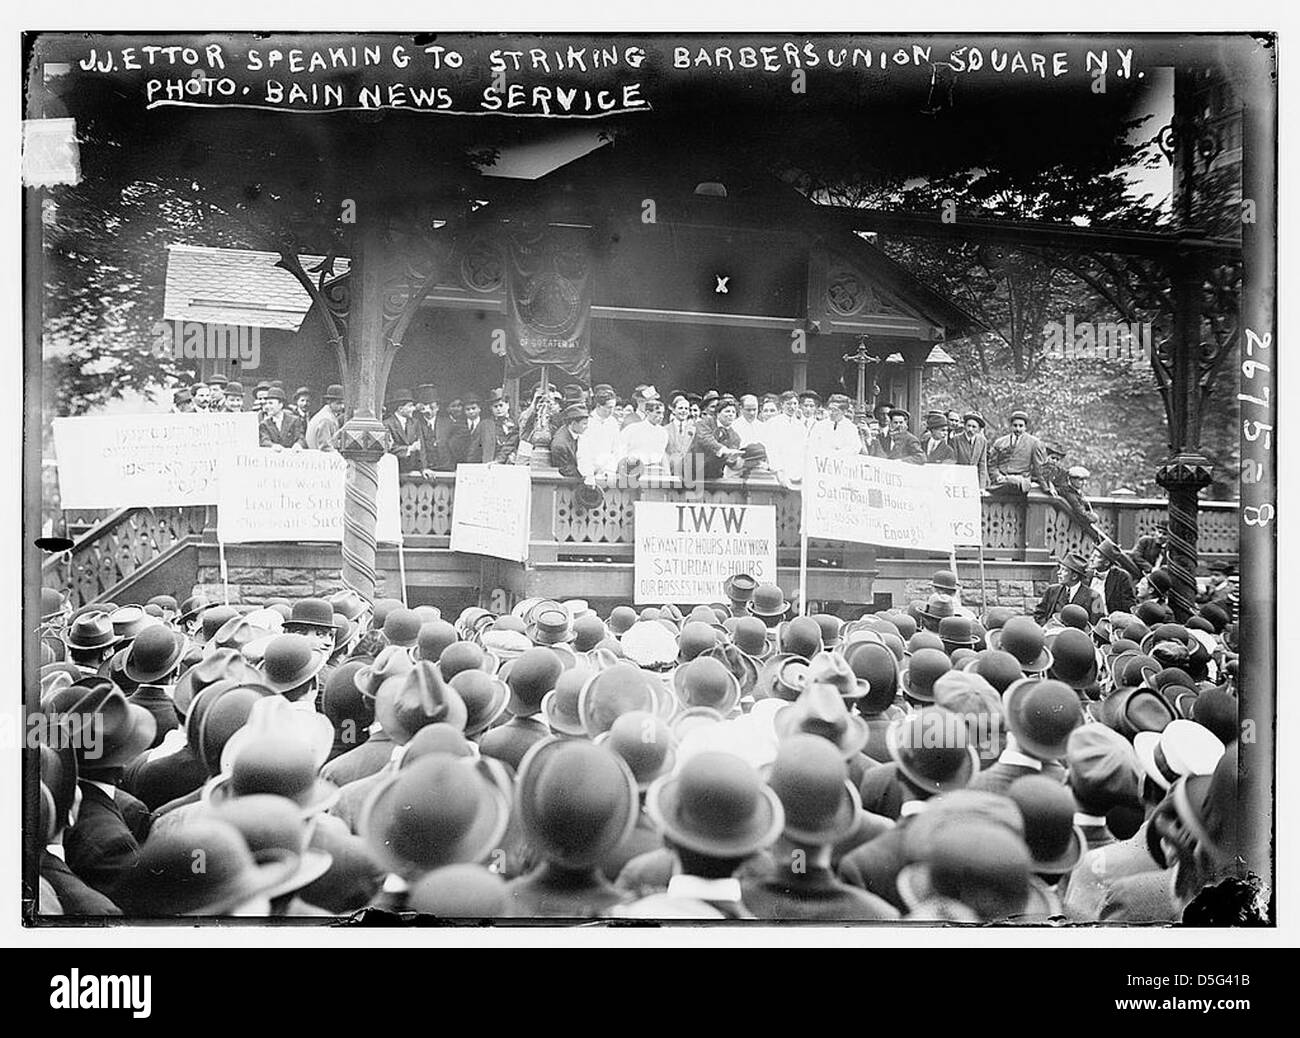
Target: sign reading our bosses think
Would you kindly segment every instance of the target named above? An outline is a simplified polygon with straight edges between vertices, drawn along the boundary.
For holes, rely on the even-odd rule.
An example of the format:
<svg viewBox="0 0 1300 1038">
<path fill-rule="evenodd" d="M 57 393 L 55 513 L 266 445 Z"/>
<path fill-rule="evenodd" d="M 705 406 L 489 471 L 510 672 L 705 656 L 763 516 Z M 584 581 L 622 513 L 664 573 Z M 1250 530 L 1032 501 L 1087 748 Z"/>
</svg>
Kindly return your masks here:
<svg viewBox="0 0 1300 1038">
<path fill-rule="evenodd" d="M 729 505 L 639 501 L 635 503 L 634 602 L 697 604 L 724 601 L 723 583 L 733 574 L 749 574 L 761 583 L 776 581 L 776 508 L 771 505 Z"/>
</svg>

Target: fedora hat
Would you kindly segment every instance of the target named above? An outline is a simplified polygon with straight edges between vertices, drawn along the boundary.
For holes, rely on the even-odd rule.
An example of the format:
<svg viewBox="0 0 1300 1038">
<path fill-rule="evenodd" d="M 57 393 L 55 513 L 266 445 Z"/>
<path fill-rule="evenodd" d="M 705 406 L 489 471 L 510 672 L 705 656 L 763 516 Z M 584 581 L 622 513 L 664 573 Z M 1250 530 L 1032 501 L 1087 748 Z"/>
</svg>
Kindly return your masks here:
<svg viewBox="0 0 1300 1038">
<path fill-rule="evenodd" d="M 656 779 L 671 772 L 676 762 L 675 739 L 666 722 L 661 718 L 644 711 L 633 711 L 620 716 L 609 730 L 596 737 L 593 741 L 596 745 L 603 745 L 621 757 L 631 771 L 638 790 L 643 792 Z"/>
<path fill-rule="evenodd" d="M 213 604 L 210 598 L 204 594 L 198 593 L 187 598 L 180 604 L 178 620 L 183 623 L 195 618 L 202 612 Z"/>
<path fill-rule="evenodd" d="M 157 732 L 157 722 L 149 711 L 127 700 L 126 696 L 105 677 L 84 677 L 80 682 L 57 690 L 41 703 L 42 712 L 55 717 L 67 726 L 66 731 L 75 738 L 78 762 L 83 769 L 107 769 L 126 765 L 152 746 Z"/>
<path fill-rule="evenodd" d="M 786 653 L 782 653 L 771 656 L 759 671 L 754 691 L 754 699 L 776 698 L 791 702 L 797 700 L 804 690 L 807 683 L 808 661 L 802 657 Z"/>
<path fill-rule="evenodd" d="M 123 669 L 127 676 L 138 684 L 153 683 L 172 674 L 179 665 L 186 647 L 186 641 L 183 635 L 169 627 L 162 625 L 157 625 L 143 630 L 131 644 Z"/>
<path fill-rule="evenodd" d="M 394 598 L 375 599 L 371 612 L 371 630 L 377 630 L 382 631 L 385 622 L 389 614 L 395 610 L 405 608 L 401 599 Z"/>
<path fill-rule="evenodd" d="M 358 592 L 350 588 L 346 588 L 332 594 L 327 600 L 332 612 L 344 615 L 350 620 L 358 622 L 369 606 Z"/>
<path fill-rule="evenodd" d="M 576 667 L 560 674 L 553 689 L 544 695 L 541 704 L 541 712 L 552 732 L 571 737 L 584 737 L 586 732 L 579 710 L 580 692 L 594 672 L 584 667 Z"/>
<path fill-rule="evenodd" d="M 206 655 L 222 649 L 236 649 L 242 653 L 250 645 L 266 637 L 271 632 L 252 623 L 244 616 L 238 614 L 229 618 L 213 635 L 203 648 Z"/>
<path fill-rule="evenodd" d="M 297 856 L 287 852 L 257 863 L 238 828 L 213 814 L 195 814 L 154 832 L 141 848 L 137 866 L 129 870 L 113 899 L 129 914 L 142 917 L 175 916 L 219 916 L 235 914 L 250 903 L 265 898 L 300 868 Z M 195 860 L 204 862 L 202 870 L 194 867 Z"/>
<path fill-rule="evenodd" d="M 1053 663 L 1048 672 L 1050 677 L 1064 682 L 1077 691 L 1096 691 L 1098 670 L 1096 651 L 1091 638 L 1081 630 L 1069 626 L 1060 630 L 1052 642 Z"/>
<path fill-rule="evenodd" d="M 208 781 L 203 788 L 202 802 L 212 807 L 219 807 L 241 797 L 255 795 L 273 795 L 290 800 L 303 818 L 308 818 L 327 810 L 339 799 L 339 788 L 316 774 L 325 756 L 315 752 L 309 741 L 296 735 L 290 730 L 276 731 L 264 729 L 248 735 L 243 728 L 231 737 L 222 753 L 222 772 Z M 275 704 L 277 696 L 255 703 L 250 716 L 249 725 L 263 704 Z M 324 718 L 289 706 L 289 710 L 306 718 Z"/>
<path fill-rule="evenodd" d="M 1223 743 L 1207 728 L 1190 720 L 1175 717 L 1161 732 L 1145 731 L 1136 733 L 1133 739 L 1134 752 L 1145 774 L 1161 788 L 1167 791 L 1182 777 L 1192 775 L 1211 775 L 1224 751 Z"/>
<path fill-rule="evenodd" d="M 1011 783 L 1006 794 L 1018 807 L 1024 821 L 1024 836 L 1036 873 L 1053 876 L 1059 876 L 1073 869 L 1088 846 L 1087 838 L 1074 821 L 1076 805 L 1070 790 L 1059 781 L 1042 775 L 1026 775 Z"/>
<path fill-rule="evenodd" d="M 463 732 L 468 716 L 467 707 L 458 692 L 448 684 L 435 665 L 422 661 L 415 664 L 411 670 L 385 680 L 375 694 L 375 715 L 383 730 L 399 745 L 405 744 L 421 728 L 434 723 L 447 723 Z"/>
<path fill-rule="evenodd" d="M 671 674 L 672 687 L 682 707 L 706 706 L 716 710 L 725 716 L 738 705 L 742 692 L 738 679 L 724 663 L 712 656 L 705 655 L 677 666 Z"/>
<path fill-rule="evenodd" d="M 991 648 L 1003 650 L 1014 656 L 1025 674 L 1037 674 L 1045 672 L 1051 667 L 1053 660 L 1051 651 L 1047 648 L 1043 631 L 1032 618 L 1021 616 L 1011 617 L 1001 628 L 988 633 L 988 643 Z"/>
<path fill-rule="evenodd" d="M 159 622 L 157 618 L 150 615 L 139 605 L 124 605 L 114 610 L 108 615 L 118 644 L 134 639 L 141 631 Z"/>
<path fill-rule="evenodd" d="M 333 855 L 309 845 L 316 823 L 304 819 L 293 802 L 284 797 L 267 794 L 254 794 L 226 800 L 214 810 L 214 815 L 238 829 L 256 862 L 280 861 L 285 852 L 293 855 L 299 866 L 293 872 L 262 895 L 272 900 L 310 885 L 323 876 L 333 864 Z"/>
<path fill-rule="evenodd" d="M 593 737 L 609 730 L 620 715 L 632 711 L 656 712 L 663 688 L 662 682 L 654 675 L 630 663 L 619 663 L 602 671 L 592 672 L 581 689 L 578 701 L 578 714 L 588 735 Z"/>
<path fill-rule="evenodd" d="M 969 737 L 976 745 L 982 766 L 986 767 L 995 762 L 1002 751 L 1003 712 L 1002 697 L 987 680 L 976 673 L 955 669 L 943 674 L 934 684 L 934 705 L 950 711 L 963 718 L 967 723 Z"/>
<path fill-rule="evenodd" d="M 726 598 L 733 603 L 745 603 L 751 601 L 758 586 L 756 578 L 749 574 L 733 574 L 726 579 L 723 584 L 723 591 Z"/>
<path fill-rule="evenodd" d="M 1076 550 L 1071 550 L 1057 560 L 1059 566 L 1077 574 L 1081 577 L 1085 575 L 1088 569 L 1088 560 L 1082 553 Z"/>
<path fill-rule="evenodd" d="M 639 619 L 624 632 L 620 639 L 621 647 L 626 658 L 639 667 L 660 670 L 666 670 L 676 664 L 679 651 L 676 637 L 668 627 L 653 620 Z"/>
<path fill-rule="evenodd" d="M 503 713 L 512 693 L 505 682 L 480 670 L 472 669 L 457 673 L 448 684 L 461 697 L 467 711 L 463 729 L 466 736 L 471 738 L 491 727 Z"/>
<path fill-rule="evenodd" d="M 1174 642 L 1185 647 L 1190 655 L 1199 650 L 1200 644 L 1183 624 L 1171 623 L 1162 623 L 1153 628 L 1140 644 L 1141 652 L 1148 654 L 1153 654 L 1153 650 L 1159 643 L 1170 641 Z"/>
<path fill-rule="evenodd" d="M 608 747 L 582 741 L 550 737 L 533 745 L 521 762 L 515 792 L 515 808 L 526 839 L 543 859 L 565 868 L 584 869 L 597 864 L 625 840 L 635 826 L 639 812 L 638 792 L 634 775 L 621 756 Z"/>
<path fill-rule="evenodd" d="M 784 829 L 784 809 L 775 792 L 764 784 L 756 768 L 734 754 L 706 750 L 683 762 L 675 773 L 656 780 L 646 792 L 646 812 L 659 829 L 675 845 L 716 858 L 745 858 L 773 843 Z"/>
<path fill-rule="evenodd" d="M 750 612 L 756 616 L 769 619 L 782 617 L 788 612 L 790 605 L 779 585 L 772 583 L 760 583 L 756 587 L 749 604 Z"/>
<path fill-rule="evenodd" d="M 1067 746 L 1067 770 L 1069 787 L 1080 810 L 1092 815 L 1104 815 L 1115 806 L 1136 804 L 1139 800 L 1141 768 L 1132 745 L 1119 733 L 1106 725 L 1094 723 L 1082 725 L 1071 733 Z"/>
<path fill-rule="evenodd" d="M 273 637 L 267 646 L 261 665 L 262 683 L 276 693 L 283 694 L 299 688 L 318 674 L 326 662 L 326 653 L 314 648 L 305 636 L 293 634 L 283 634 Z"/>
<path fill-rule="evenodd" d="M 907 717 L 894 721 L 886 731 L 886 743 L 890 756 L 900 771 L 913 785 L 932 795 L 965 787 L 980 767 L 978 751 L 962 718 L 940 707 L 926 706 Z"/>
<path fill-rule="evenodd" d="M 456 863 L 482 863 L 502 844 L 510 819 L 509 797 L 482 760 L 435 752 L 397 770 L 382 775 L 361 808 L 358 831 L 387 870 L 412 879 L 438 867 Z"/>
<path fill-rule="evenodd" d="M 1022 750 L 1040 760 L 1061 760 L 1066 756 L 1069 734 L 1085 720 L 1076 692 L 1063 682 L 1049 679 L 1025 678 L 1011 685 L 1003 694 L 1003 712 L 1011 732 Z"/>
<path fill-rule="evenodd" d="M 774 723 L 776 733 L 781 739 L 800 732 L 821 737 L 831 743 L 845 760 L 856 756 L 868 742 L 870 731 L 865 718 L 855 713 L 850 713 L 835 686 L 822 681 L 812 681 L 810 676 L 809 683 L 797 700 L 791 705 L 777 714 Z"/>
<path fill-rule="evenodd" d="M 1094 707 L 1101 722 L 1132 742 L 1140 732 L 1161 732 L 1175 719 L 1176 713 L 1163 695 L 1146 686 L 1119 688 L 1100 703 L 1100 708 Z"/>
<path fill-rule="evenodd" d="M 327 600 L 319 598 L 303 598 L 293 604 L 290 617 L 283 621 L 282 628 L 287 633 L 296 633 L 297 629 L 318 630 L 333 630 L 335 610 Z"/>
<path fill-rule="evenodd" d="M 719 643 L 707 655 L 722 662 L 734 676 L 739 684 L 742 701 L 746 697 L 752 698 L 756 687 L 759 669 L 758 661 L 739 650 L 735 645 L 727 643 Z"/>
<path fill-rule="evenodd" d="M 852 707 L 855 702 L 869 693 L 868 682 L 857 676 L 842 655 L 836 652 L 822 650 L 817 653 L 809 663 L 806 680 L 806 687 L 819 683 L 830 685 L 845 702 L 846 708 Z"/>
<path fill-rule="evenodd" d="M 1161 670 L 1166 669 L 1152 657 L 1139 652 L 1125 651 L 1113 657 L 1110 666 L 1112 678 L 1117 688 L 1144 685 L 1148 685 Z"/>
<path fill-rule="evenodd" d="M 107 613 L 97 612 L 89 612 L 72 621 L 65 631 L 64 640 L 69 649 L 82 650 L 92 650 L 105 648 L 114 644 L 117 639 Z"/>
<path fill-rule="evenodd" d="M 415 663 L 407 650 L 396 646 L 388 646 L 381 650 L 378 656 L 371 662 L 365 662 L 354 674 L 353 681 L 356 688 L 362 695 L 372 701 L 383 683 L 390 678 L 408 673 L 414 668 Z"/>
<path fill-rule="evenodd" d="M 1237 793 L 1238 771 L 1238 743 L 1234 740 L 1224 753 L 1210 776 L 1192 775 L 1179 779 L 1172 789 L 1170 797 L 1178 817 L 1196 839 L 1198 852 L 1219 868 L 1229 865 L 1237 856 L 1237 830 L 1240 807 Z"/>
<path fill-rule="evenodd" d="M 837 843 L 854 829 L 861 807 L 861 799 L 849 779 L 844 759 L 827 741 L 810 734 L 795 733 L 783 739 L 766 781 L 782 804 L 785 817 L 783 835 L 786 840 L 806 847 L 817 847 Z"/>
<path fill-rule="evenodd" d="M 196 748 L 210 777 L 220 774 L 222 757 L 226 745 L 231 737 L 247 723 L 255 703 L 262 698 L 276 695 L 271 690 L 256 682 L 228 680 L 221 680 L 203 689 L 196 697 L 187 716 L 186 727 L 187 741 Z"/>
<path fill-rule="evenodd" d="M 951 668 L 951 662 L 945 651 L 938 648 L 923 648 L 913 651 L 908 665 L 901 675 L 901 688 L 909 698 L 924 703 L 933 702 L 934 695 L 933 688 L 934 682 Z"/>
</svg>

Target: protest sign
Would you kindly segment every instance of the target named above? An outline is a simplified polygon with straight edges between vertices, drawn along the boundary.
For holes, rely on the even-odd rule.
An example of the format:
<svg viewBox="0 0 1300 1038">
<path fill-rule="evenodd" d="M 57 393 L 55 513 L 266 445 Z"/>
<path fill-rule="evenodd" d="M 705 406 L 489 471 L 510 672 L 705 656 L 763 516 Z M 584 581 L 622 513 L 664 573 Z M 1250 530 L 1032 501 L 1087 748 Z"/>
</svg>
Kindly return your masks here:
<svg viewBox="0 0 1300 1038">
<path fill-rule="evenodd" d="M 968 465 L 928 465 L 924 467 L 939 479 L 939 491 L 947 522 L 951 529 L 954 544 L 972 546 L 982 544 L 981 493 L 979 486 L 977 469 Z"/>
<path fill-rule="evenodd" d="M 277 451 L 267 448 L 235 453 L 222 459 L 218 508 L 218 538 L 225 543 L 274 541 L 341 542 L 343 534 L 343 509 L 346 463 L 342 456 L 333 452 L 307 451 Z"/>
<path fill-rule="evenodd" d="M 376 543 L 402 544 L 403 539 L 402 532 L 400 498 L 400 481 L 396 455 L 386 454 L 379 461 L 378 468 Z"/>
<path fill-rule="evenodd" d="M 481 554 L 522 562 L 527 560 L 530 520 L 531 496 L 530 470 L 521 466 L 488 464 L 461 464 L 457 465 L 450 545 L 451 551 Z"/>
<path fill-rule="evenodd" d="M 803 489 L 806 536 L 857 542 L 887 547 L 951 553 L 954 541 L 939 482 L 931 467 L 863 456 L 810 454 Z"/>
<path fill-rule="evenodd" d="M 218 469 L 221 458 L 258 448 L 257 416 L 250 412 L 223 413 L 168 413 L 54 418 L 52 424 L 58 467 L 60 502 L 62 509 L 90 509 L 150 506 L 210 505 L 219 503 Z"/>
<path fill-rule="evenodd" d="M 762 583 L 776 581 L 776 508 L 770 505 L 726 505 L 639 501 L 635 503 L 634 601 L 695 604 L 725 601 L 723 582 L 733 574 L 746 573 Z"/>
</svg>

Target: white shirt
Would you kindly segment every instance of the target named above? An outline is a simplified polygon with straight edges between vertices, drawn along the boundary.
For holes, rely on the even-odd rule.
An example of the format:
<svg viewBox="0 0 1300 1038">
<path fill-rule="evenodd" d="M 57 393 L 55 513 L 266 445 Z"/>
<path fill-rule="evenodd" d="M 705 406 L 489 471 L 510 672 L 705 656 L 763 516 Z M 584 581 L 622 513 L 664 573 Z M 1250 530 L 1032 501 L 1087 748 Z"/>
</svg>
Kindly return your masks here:
<svg viewBox="0 0 1300 1038">
<path fill-rule="evenodd" d="M 781 471 L 798 478 L 803 474 L 806 434 L 800 420 L 779 416 L 764 424 L 759 441 L 763 443 L 768 453 L 769 466 L 774 470 Z"/>
<path fill-rule="evenodd" d="M 672 877 L 669 881 L 666 893 L 671 897 L 679 897 L 711 902 L 742 902 L 742 893 L 740 881 L 733 876 L 720 879 L 710 879 L 680 874 Z"/>
<path fill-rule="evenodd" d="M 667 428 L 643 420 L 629 424 L 620 431 L 618 442 L 618 457 L 636 457 L 648 465 L 664 462 L 668 436 Z"/>
<path fill-rule="evenodd" d="M 1038 771 L 1043 771 L 1043 762 L 1014 749 L 1007 748 L 1002 751 L 998 759 L 998 763 L 1028 767 Z"/>
<path fill-rule="evenodd" d="M 590 418 L 587 430 L 578 438 L 577 462 L 580 473 L 585 477 L 615 470 L 619 455 L 619 437 L 621 429 L 617 419 L 612 414 L 604 419 L 593 413 Z"/>
<path fill-rule="evenodd" d="M 1097 593 L 1100 599 L 1100 612 L 1102 616 L 1106 616 L 1110 613 L 1106 603 L 1105 595 L 1106 573 L 1102 572 L 1094 576 L 1091 583 L 1091 589 Z"/>
<path fill-rule="evenodd" d="M 763 423 L 756 420 L 750 421 L 741 414 L 733 423 L 732 427 L 737 433 L 740 438 L 741 448 L 753 442 L 760 442 L 762 438 Z"/>
<path fill-rule="evenodd" d="M 808 450 L 816 453 L 859 454 L 863 446 L 856 426 L 848 417 L 842 417 L 837 424 L 828 418 L 815 423 L 807 434 Z"/>
</svg>

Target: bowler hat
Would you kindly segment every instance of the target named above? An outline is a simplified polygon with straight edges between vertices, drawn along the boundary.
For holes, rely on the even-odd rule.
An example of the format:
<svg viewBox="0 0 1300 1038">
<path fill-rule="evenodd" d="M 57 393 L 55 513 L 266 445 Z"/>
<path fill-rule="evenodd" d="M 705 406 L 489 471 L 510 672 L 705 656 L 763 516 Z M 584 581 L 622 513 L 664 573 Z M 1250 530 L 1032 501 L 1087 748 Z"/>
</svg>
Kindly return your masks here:
<svg viewBox="0 0 1300 1038">
<path fill-rule="evenodd" d="M 1059 616 L 1060 621 L 1064 626 L 1086 632 L 1090 632 L 1093 626 L 1089 621 L 1089 614 L 1085 608 L 1073 603 L 1062 606 Z"/>
<path fill-rule="evenodd" d="M 449 682 L 450 687 L 459 694 L 465 705 L 467 714 L 464 726 L 464 734 L 470 738 L 488 729 L 502 714 L 510 697 L 510 689 L 503 680 L 476 669 L 459 672 Z"/>
<path fill-rule="evenodd" d="M 1044 672 L 1051 667 L 1053 660 L 1052 652 L 1047 648 L 1042 629 L 1029 617 L 1018 616 L 1010 618 L 998 631 L 989 633 L 988 640 L 990 647 L 1008 652 L 1018 661 L 1024 674 L 1035 674 Z"/>
<path fill-rule="evenodd" d="M 865 716 L 878 715 L 892 704 L 896 695 L 899 678 L 897 661 L 889 649 L 882 644 L 868 641 L 858 641 L 850 644 L 845 650 L 845 659 L 856 677 L 868 685 L 867 694 L 856 701 L 856 711 Z"/>
<path fill-rule="evenodd" d="M 713 648 L 718 642 L 718 637 L 712 625 L 694 621 L 687 621 L 678 637 L 678 660 L 683 663 L 687 663 Z"/>
<path fill-rule="evenodd" d="M 333 630 L 335 610 L 328 601 L 318 598 L 303 598 L 293 604 L 290 617 L 282 623 L 285 633 L 295 633 L 300 628 L 314 631 L 319 630 Z"/>
<path fill-rule="evenodd" d="M 794 733 L 782 741 L 766 782 L 782 803 L 785 819 L 783 837 L 790 842 L 809 847 L 816 847 L 837 843 L 852 831 L 861 808 L 860 796 L 850 781 L 844 759 L 827 741 L 810 734 Z"/>
<path fill-rule="evenodd" d="M 822 634 L 820 626 L 812 617 L 800 616 L 780 624 L 778 628 L 778 646 L 780 652 L 800 656 L 809 660 L 822 649 Z"/>
<path fill-rule="evenodd" d="M 815 614 L 812 618 L 819 626 L 821 637 L 821 648 L 825 650 L 831 650 L 838 647 L 842 639 L 843 623 L 839 617 L 825 613 Z"/>
<path fill-rule="evenodd" d="M 741 617 L 736 620 L 732 633 L 733 644 L 742 652 L 757 660 L 766 655 L 768 651 L 766 634 L 767 628 L 757 617 Z"/>
<path fill-rule="evenodd" d="M 1072 870 L 1088 846 L 1086 836 L 1074 822 L 1075 802 L 1069 790 L 1055 779 L 1038 774 L 1024 776 L 1012 782 L 1006 795 L 1015 802 L 1024 820 L 1025 842 L 1032 856 L 1034 872 L 1054 877 Z"/>
<path fill-rule="evenodd" d="M 179 664 L 186 646 L 186 641 L 183 635 L 169 627 L 157 625 L 141 632 L 132 643 L 125 664 L 124 671 L 131 680 L 139 684 L 153 683 L 173 673 Z"/>
<path fill-rule="evenodd" d="M 508 708 L 514 717 L 535 715 L 538 711 L 544 696 L 554 688 L 564 669 L 559 657 L 550 649 L 538 646 L 529 649 L 510 663 L 508 670 L 502 670 L 510 692 Z"/>
<path fill-rule="evenodd" d="M 282 694 L 295 690 L 316 676 L 326 663 L 326 653 L 313 648 L 311 643 L 304 635 L 284 634 L 272 638 L 267 647 L 261 666 L 263 684 L 274 692 Z"/>
<path fill-rule="evenodd" d="M 609 730 L 596 737 L 595 744 L 605 746 L 622 758 L 632 772 L 638 790 L 643 791 L 656 779 L 671 772 L 676 762 L 675 740 L 666 722 L 661 718 L 645 711 L 633 711 L 620 716 Z"/>
<path fill-rule="evenodd" d="M 426 661 L 420 661 L 408 672 L 386 679 L 375 694 L 375 715 L 383 730 L 399 745 L 405 744 L 421 728 L 434 723 L 447 723 L 463 731 L 468 717 L 466 704 L 454 687 L 449 685 L 436 666 Z"/>
<path fill-rule="evenodd" d="M 924 703 L 933 702 L 933 686 L 935 681 L 951 668 L 951 661 L 943 649 L 923 648 L 913 652 L 908 666 L 901 676 L 901 684 L 903 691 L 912 699 Z"/>
<path fill-rule="evenodd" d="M 1191 719 L 1205 727 L 1212 732 L 1226 745 L 1235 739 L 1239 730 L 1238 723 L 1238 700 L 1226 686 L 1209 688 L 1199 694 L 1191 707 Z"/>
<path fill-rule="evenodd" d="M 541 712 L 552 732 L 571 737 L 585 737 L 586 732 L 579 709 L 581 691 L 595 671 L 584 667 L 576 667 L 561 673 L 553 689 L 544 695 L 541 705 Z"/>
<path fill-rule="evenodd" d="M 509 906 L 506 881 L 483 865 L 460 863 L 432 870 L 411 887 L 406 899 L 406 908 L 420 915 L 440 919 L 489 919 L 505 915 Z"/>
<path fill-rule="evenodd" d="M 411 648 L 416 645 L 422 624 L 420 618 L 413 610 L 404 607 L 391 610 L 384 619 L 383 630 L 384 636 L 389 645 Z"/>
<path fill-rule="evenodd" d="M 674 774 L 658 778 L 646 792 L 646 811 L 665 837 L 679 847 L 717 858 L 744 858 L 772 844 L 784 829 L 784 810 L 776 793 L 764 784 L 755 767 L 738 757 L 721 751 L 703 751 L 683 763 Z"/>
<path fill-rule="evenodd" d="M 204 609 L 200 616 L 201 639 L 205 642 L 211 642 L 226 623 L 233 619 L 239 618 L 240 614 L 234 607 L 225 605 L 215 605 Z"/>
<path fill-rule="evenodd" d="M 223 752 L 223 773 L 211 779 L 203 788 L 203 802 L 216 808 L 243 796 L 273 795 L 290 800 L 303 817 L 311 817 L 331 807 L 338 800 L 339 788 L 316 774 L 323 762 L 307 740 L 298 737 L 290 730 L 263 730 L 248 736 L 248 726 L 231 736 Z M 273 697 L 255 704 L 249 720 L 250 726 L 262 704 L 280 702 Z M 290 707 L 290 714 L 319 718 Z"/>
<path fill-rule="evenodd" d="M 497 660 L 475 643 L 466 641 L 458 641 L 444 648 L 436 662 L 443 679 L 448 681 L 461 671 L 469 669 L 478 669 L 494 674 L 498 666 Z"/>
<path fill-rule="evenodd" d="M 371 629 L 381 631 L 388 616 L 393 610 L 406 608 L 400 598 L 383 598 L 375 600 L 372 608 Z"/>
<path fill-rule="evenodd" d="M 330 384 L 325 391 L 324 398 L 325 401 L 340 401 L 344 399 L 344 392 L 342 384 Z"/>
<path fill-rule="evenodd" d="M 965 787 L 980 767 L 978 750 L 962 716 L 935 706 L 926 706 L 906 718 L 901 718 L 890 725 L 886 733 L 886 743 L 891 757 L 901 773 L 915 786 L 932 795 Z"/>
<path fill-rule="evenodd" d="M 414 397 L 409 389 L 398 389 L 388 397 L 388 403 L 391 408 L 395 408 L 407 403 L 414 403 Z"/>
<path fill-rule="evenodd" d="M 706 706 L 716 710 L 725 716 L 738 704 L 742 693 L 739 681 L 724 664 L 712 656 L 704 655 L 678 666 L 672 673 L 672 685 L 682 707 Z"/>
<path fill-rule="evenodd" d="M 937 632 L 943 619 L 954 616 L 956 612 L 956 603 L 953 595 L 937 592 L 931 594 L 920 610 L 921 623 L 928 631 Z"/>
<path fill-rule="evenodd" d="M 1060 760 L 1066 756 L 1069 735 L 1084 719 L 1077 695 L 1068 685 L 1060 681 L 1027 677 L 1011 685 L 1003 695 L 1004 715 L 1019 747 L 1026 753 L 1044 761 Z"/>
<path fill-rule="evenodd" d="M 770 583 L 762 583 L 757 586 L 750 602 L 750 612 L 756 616 L 767 618 L 778 618 L 784 616 L 789 608 L 789 604 L 786 600 L 783 591 L 778 585 Z"/>
<path fill-rule="evenodd" d="M 447 647 L 457 642 L 459 637 L 454 627 L 448 622 L 442 619 L 422 624 L 418 631 L 416 655 L 421 659 L 436 662 Z"/>
<path fill-rule="evenodd" d="M 493 780 L 492 773 L 478 760 L 435 752 L 380 778 L 362 808 L 357 829 L 386 868 L 408 878 L 418 876 L 432 869 L 455 863 L 481 863 L 500 846 L 509 822 L 509 803 L 506 792 Z"/>
<path fill-rule="evenodd" d="M 533 745 L 521 762 L 515 792 L 515 807 L 527 841 L 544 860 L 566 868 L 585 869 L 599 862 L 628 836 L 637 822 L 638 796 L 634 775 L 622 758 L 610 749 L 582 741 L 551 737 Z"/>
<path fill-rule="evenodd" d="M 592 672 L 579 693 L 578 714 L 588 735 L 595 736 L 610 729 L 619 716 L 630 711 L 656 712 L 661 683 L 654 675 L 630 663 L 618 663 L 602 671 Z"/>
<path fill-rule="evenodd" d="M 977 640 L 973 635 L 971 619 L 964 616 L 950 616 L 940 620 L 937 632 L 944 645 L 945 650 L 951 653 L 954 649 L 973 646 Z"/>
<path fill-rule="evenodd" d="M 152 834 L 141 849 L 137 865 L 128 871 L 113 898 L 126 912 L 141 917 L 174 916 L 219 916 L 231 914 L 259 898 L 269 899 L 271 892 L 299 870 L 299 857 L 287 851 L 256 862 L 238 828 L 213 814 L 196 814 Z M 195 861 L 203 862 L 203 868 L 195 868 Z"/>
<path fill-rule="evenodd" d="M 1061 630 L 1054 639 L 1052 647 L 1053 662 L 1048 674 L 1053 678 L 1064 682 L 1077 691 L 1084 691 L 1097 688 L 1097 663 L 1096 652 L 1092 640 L 1083 631 L 1068 627 Z"/>
<path fill-rule="evenodd" d="M 589 652 L 596 648 L 608 635 L 608 630 L 604 622 L 593 613 L 589 613 L 575 618 L 573 628 L 573 647 L 576 652 Z"/>
</svg>

